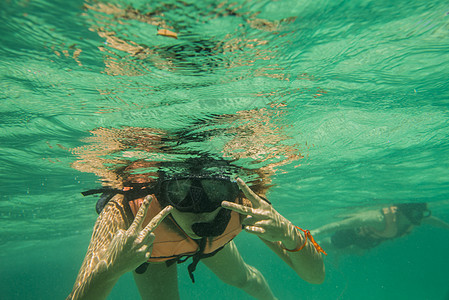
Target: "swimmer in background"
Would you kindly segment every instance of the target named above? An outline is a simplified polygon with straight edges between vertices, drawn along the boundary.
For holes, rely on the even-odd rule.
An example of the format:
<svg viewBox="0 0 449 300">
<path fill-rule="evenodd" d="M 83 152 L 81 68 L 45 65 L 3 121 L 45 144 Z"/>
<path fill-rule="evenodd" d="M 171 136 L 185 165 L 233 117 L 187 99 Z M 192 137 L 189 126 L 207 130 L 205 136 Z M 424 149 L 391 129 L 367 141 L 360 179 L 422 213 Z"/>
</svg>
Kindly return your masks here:
<svg viewBox="0 0 449 300">
<path fill-rule="evenodd" d="M 311 231 L 312 235 L 323 236 L 328 236 L 321 239 L 321 243 L 326 250 L 344 253 L 362 254 L 386 241 L 393 240 L 404 236 L 412 232 L 414 228 L 423 224 L 427 224 L 449 230 L 449 224 L 438 218 L 431 215 L 427 203 L 402 203 L 393 205 L 377 210 L 371 210 L 362 212 L 338 222 L 331 223 Z"/>
</svg>

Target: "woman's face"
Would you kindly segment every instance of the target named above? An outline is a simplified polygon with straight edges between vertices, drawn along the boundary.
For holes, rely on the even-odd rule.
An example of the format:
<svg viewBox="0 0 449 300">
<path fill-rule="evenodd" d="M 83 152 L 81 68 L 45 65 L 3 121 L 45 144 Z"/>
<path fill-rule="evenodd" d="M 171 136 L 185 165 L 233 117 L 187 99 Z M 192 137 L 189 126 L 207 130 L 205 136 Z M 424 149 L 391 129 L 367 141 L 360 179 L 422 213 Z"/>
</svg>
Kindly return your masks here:
<svg viewBox="0 0 449 300">
<path fill-rule="evenodd" d="M 200 237 L 194 233 L 191 226 L 196 223 L 205 222 L 210 222 L 215 219 L 221 208 L 222 207 L 218 207 L 218 208 L 211 212 L 202 213 L 198 213 L 182 212 L 174 208 L 171 213 L 172 217 L 174 218 L 176 222 L 186 234 L 190 237 L 194 239 L 200 239 Z"/>
</svg>

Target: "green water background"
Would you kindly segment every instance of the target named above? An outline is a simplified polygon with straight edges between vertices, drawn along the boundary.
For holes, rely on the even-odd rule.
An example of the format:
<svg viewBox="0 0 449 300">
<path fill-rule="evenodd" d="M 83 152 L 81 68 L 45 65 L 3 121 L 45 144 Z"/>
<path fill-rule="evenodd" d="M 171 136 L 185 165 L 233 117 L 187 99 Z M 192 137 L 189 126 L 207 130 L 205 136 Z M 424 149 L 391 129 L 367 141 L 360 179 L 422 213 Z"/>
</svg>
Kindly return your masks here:
<svg viewBox="0 0 449 300">
<path fill-rule="evenodd" d="M 163 21 L 180 32 L 177 40 L 156 36 L 157 26 L 124 16 L 113 17 L 106 13 L 87 9 L 83 1 L 4 1 L 0 5 L 0 146 L 1 174 L 0 289 L 2 299 L 61 299 L 69 293 L 85 253 L 95 219 L 95 199 L 82 198 L 79 192 L 99 185 L 99 177 L 74 170 L 69 166 L 78 158 L 70 149 L 86 145 L 83 141 L 94 128 L 149 127 L 170 130 L 182 128 L 206 132 L 197 121 L 246 110 L 265 110 L 273 125 L 290 138 L 285 143 L 295 144 L 304 158 L 282 167 L 273 178 L 274 186 L 268 196 L 278 210 L 293 222 L 304 228 L 314 228 L 364 208 L 394 202 L 430 202 L 434 215 L 448 221 L 449 145 L 448 109 L 449 105 L 449 7 L 445 1 L 299 1 L 185 2 L 172 1 L 161 3 L 140 1 L 110 2 L 119 7 L 136 9 L 143 15 L 160 9 L 164 12 Z M 421 226 L 410 235 L 397 241 L 384 244 L 361 257 L 344 257 L 336 269 L 331 252 L 326 259 L 327 280 L 317 287 L 303 282 L 256 238 L 243 233 L 236 240 L 245 259 L 263 272 L 279 299 L 447 299 L 449 291 L 449 232 Z M 179 268 L 181 299 L 249 299 L 244 294 L 219 282 L 200 264 L 195 285 L 190 284 L 184 265 Z M 108 40 L 90 29 L 99 27 L 154 52 L 144 58 L 108 45 Z M 130 276 L 125 276 L 114 289 L 109 299 L 137 298 L 138 294 Z M 200 147 L 216 150 L 222 145 L 211 143 Z M 279 144 L 267 142 L 267 147 L 274 151 Z M 111 68 L 111 62 L 119 64 L 120 68 Z"/>
</svg>

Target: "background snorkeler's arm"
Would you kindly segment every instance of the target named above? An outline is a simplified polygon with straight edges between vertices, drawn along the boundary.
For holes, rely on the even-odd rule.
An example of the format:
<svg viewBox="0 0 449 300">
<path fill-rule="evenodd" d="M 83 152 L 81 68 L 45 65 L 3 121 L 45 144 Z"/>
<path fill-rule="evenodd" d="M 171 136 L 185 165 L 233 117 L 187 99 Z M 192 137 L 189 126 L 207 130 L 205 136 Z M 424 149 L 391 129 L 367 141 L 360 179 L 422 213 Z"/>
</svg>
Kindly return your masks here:
<svg viewBox="0 0 449 300">
<path fill-rule="evenodd" d="M 125 273 L 133 270 L 148 259 L 151 254 L 151 247 L 155 236 L 152 232 L 172 210 L 171 206 L 164 208 L 159 214 L 154 217 L 144 229 L 142 229 L 142 224 L 151 201 L 151 197 L 147 196 L 143 202 L 134 220 L 126 231 L 128 223 L 124 207 L 122 202 L 113 202 L 107 205 L 99 217 L 95 225 L 93 235 L 84 261 L 72 291 L 67 299 L 105 299 L 108 295 L 119 278 Z"/>
<path fill-rule="evenodd" d="M 320 253 L 309 243 L 300 251 L 296 252 L 288 252 L 281 247 L 281 243 L 288 249 L 296 249 L 298 245 L 304 244 L 304 238 L 298 232 L 291 222 L 281 215 L 269 204 L 253 192 L 241 179 L 237 179 L 240 188 L 251 203 L 252 207 L 242 205 L 225 201 L 221 203 L 224 208 L 233 210 L 247 216 L 242 223 L 244 226 L 245 231 L 257 235 L 277 254 L 291 267 L 292 267 L 299 276 L 310 283 L 322 283 L 325 275 L 323 259 Z"/>
<path fill-rule="evenodd" d="M 379 210 L 368 211 L 362 212 L 354 216 L 344 219 L 344 220 L 331 223 L 324 225 L 323 226 L 310 231 L 312 235 L 326 235 L 331 234 L 337 231 L 342 230 L 362 227 L 367 226 L 372 227 L 376 229 L 381 230 L 384 225 L 383 216 Z"/>
<path fill-rule="evenodd" d="M 449 224 L 442 220 L 436 217 L 432 216 L 425 218 L 422 219 L 422 223 L 425 224 L 427 224 L 435 227 L 442 228 L 449 230 Z"/>
</svg>

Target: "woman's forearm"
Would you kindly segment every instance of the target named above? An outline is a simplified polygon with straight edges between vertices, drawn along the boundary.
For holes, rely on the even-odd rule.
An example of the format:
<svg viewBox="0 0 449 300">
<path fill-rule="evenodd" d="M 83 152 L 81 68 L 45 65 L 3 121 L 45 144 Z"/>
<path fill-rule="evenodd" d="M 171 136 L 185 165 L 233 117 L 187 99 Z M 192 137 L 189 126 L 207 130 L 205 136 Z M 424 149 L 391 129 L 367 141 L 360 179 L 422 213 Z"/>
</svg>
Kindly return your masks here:
<svg viewBox="0 0 449 300">
<path fill-rule="evenodd" d="M 122 228 L 126 228 L 127 225 L 122 217 L 121 211 L 117 208 L 121 202 L 113 202 L 118 205 L 107 205 L 100 215 L 96 222 L 88 249 L 72 290 L 67 299 L 106 299 L 115 284 L 118 280 L 121 274 L 115 272 L 110 269 L 110 259 L 107 254 L 107 250 L 110 246 L 111 242 L 118 231 Z"/>
<path fill-rule="evenodd" d="M 272 250 L 292 268 L 301 278 L 310 283 L 316 284 L 320 284 L 324 281 L 325 275 L 324 261 L 322 256 L 310 241 L 305 239 L 304 235 L 299 232 L 290 222 L 286 230 L 288 231 L 282 241 L 276 242 L 270 242 L 262 239 Z M 290 252 L 284 249 L 292 250 L 302 246 L 305 245 L 302 249 L 296 252 Z"/>
<path fill-rule="evenodd" d="M 325 275 L 325 269 L 322 255 L 311 241 L 291 223 L 289 230 L 291 233 L 285 240 L 280 242 L 278 245 L 283 252 L 289 259 L 293 268 L 299 276 L 300 276 L 305 280 L 311 283 L 320 284 L 324 281 Z M 291 250 L 303 247 L 301 250 L 293 252 L 288 251 L 285 249 Z"/>
<path fill-rule="evenodd" d="M 113 276 L 102 270 L 102 271 L 95 272 L 91 273 L 88 277 L 81 281 L 76 282 L 71 293 L 67 298 L 72 300 L 79 299 L 90 299 L 94 300 L 101 299 L 107 299 L 107 297 L 118 280 L 120 276 Z"/>
</svg>

